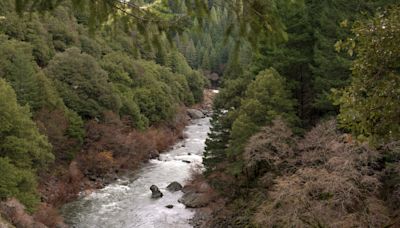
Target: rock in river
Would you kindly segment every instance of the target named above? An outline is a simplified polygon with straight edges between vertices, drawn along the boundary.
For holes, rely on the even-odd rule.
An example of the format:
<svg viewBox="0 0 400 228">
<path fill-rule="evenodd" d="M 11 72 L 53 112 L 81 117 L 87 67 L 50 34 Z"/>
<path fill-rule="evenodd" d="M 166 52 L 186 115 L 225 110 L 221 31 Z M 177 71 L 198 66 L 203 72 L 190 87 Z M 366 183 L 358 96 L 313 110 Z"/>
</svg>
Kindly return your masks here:
<svg viewBox="0 0 400 228">
<path fill-rule="evenodd" d="M 163 197 L 163 194 L 156 185 L 152 185 L 150 188 L 151 192 L 152 190 L 152 194 L 151 198 L 159 198 Z"/>
<path fill-rule="evenodd" d="M 199 111 L 201 110 L 193 109 L 188 109 L 187 112 L 189 116 L 193 119 L 198 119 L 203 118 L 205 117 L 203 113 L 204 112 Z"/>
<path fill-rule="evenodd" d="M 183 186 L 179 183 L 177 182 L 173 182 L 167 186 L 167 188 L 169 191 L 174 192 L 182 190 Z"/>
<path fill-rule="evenodd" d="M 186 193 L 177 201 L 183 204 L 188 208 L 199 208 L 207 206 L 209 204 L 210 200 L 205 193 L 189 192 Z"/>
</svg>

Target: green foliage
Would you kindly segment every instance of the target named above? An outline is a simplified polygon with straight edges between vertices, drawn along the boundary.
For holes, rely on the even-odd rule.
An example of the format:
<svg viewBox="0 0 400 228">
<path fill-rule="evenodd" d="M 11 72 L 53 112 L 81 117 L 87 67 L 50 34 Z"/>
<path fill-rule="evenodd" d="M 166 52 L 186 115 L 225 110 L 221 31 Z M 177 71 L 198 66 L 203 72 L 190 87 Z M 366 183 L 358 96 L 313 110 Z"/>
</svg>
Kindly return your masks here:
<svg viewBox="0 0 400 228">
<path fill-rule="evenodd" d="M 135 69 L 137 80 L 136 87 L 145 87 L 154 85 L 156 87 L 160 88 L 165 93 L 170 95 L 172 102 L 189 105 L 193 104 L 193 96 L 190 90 L 187 78 L 181 74 L 172 72 L 170 69 L 156 64 L 154 62 L 139 60 L 141 61 L 135 61 Z"/>
<path fill-rule="evenodd" d="M 194 102 L 198 103 L 202 101 L 203 97 L 203 89 L 206 83 L 205 82 L 206 79 L 204 77 L 200 72 L 192 70 L 192 69 L 188 64 L 185 58 L 182 54 L 177 51 L 173 51 L 175 52 L 171 52 L 169 56 L 167 61 L 167 65 L 171 68 L 173 72 L 181 74 L 185 76 L 190 90 L 192 94 L 194 100 L 192 101 L 188 101 L 189 104 L 193 102 Z"/>
<path fill-rule="evenodd" d="M 206 80 L 204 76 L 198 71 L 193 71 L 186 77 L 187 79 L 189 88 L 192 93 L 194 100 L 195 103 L 199 103 L 203 101 L 204 96 L 203 94 L 204 88 L 206 84 Z"/>
<path fill-rule="evenodd" d="M 148 125 L 148 119 L 140 113 L 140 109 L 138 105 L 135 100 L 134 95 L 133 89 L 136 85 L 138 80 L 135 69 L 135 63 L 127 54 L 120 52 L 114 52 L 104 56 L 102 60 L 102 65 L 103 69 L 107 71 L 109 75 L 110 80 L 112 81 L 116 91 L 117 91 L 120 98 L 121 98 L 122 106 L 119 113 L 123 116 L 129 116 L 131 119 L 135 127 L 142 129 L 146 128 Z"/>
<path fill-rule="evenodd" d="M 32 211 L 35 206 L 40 202 L 36 189 L 36 178 L 34 174 L 31 170 L 21 169 L 17 168 L 8 158 L 0 157 L 0 171 L 2 174 L 0 177 L 0 199 L 6 199 L 10 197 L 14 197 L 21 201 L 25 205 L 26 205 L 28 210 Z"/>
<path fill-rule="evenodd" d="M 22 17 L 16 14 L 12 9 L 9 9 L 4 12 L 4 19 L 0 21 L 0 31 L 9 36 L 17 40 L 22 41 L 29 42 L 32 47 L 32 53 L 35 58 L 36 62 L 41 66 L 45 66 L 54 54 L 54 48 L 52 45 L 52 39 L 45 26 L 41 21 L 40 15 L 34 14 L 27 16 Z M 11 2 L 8 4 L 13 5 L 11 0 L 5 0 L 5 2 Z"/>
<path fill-rule="evenodd" d="M 210 132 L 206 141 L 206 146 L 205 151 L 203 157 L 203 163 L 206 169 L 206 174 L 210 174 L 215 169 L 217 165 L 225 161 L 227 157 L 226 154 L 226 150 L 228 146 L 229 134 L 230 130 L 224 115 L 219 109 L 213 115 L 211 122 L 212 128 L 211 126 Z"/>
<path fill-rule="evenodd" d="M 106 110 L 110 110 L 118 112 L 121 106 L 120 98 L 114 93 L 112 86 L 108 81 L 108 75 L 99 65 L 93 57 L 83 53 L 77 48 L 71 48 L 62 53 L 57 54 L 50 62 L 46 70 L 47 75 L 53 79 L 58 91 L 63 99 L 67 107 L 75 111 L 85 118 L 89 118 L 101 116 L 102 112 Z"/>
<path fill-rule="evenodd" d="M 191 68 L 186 61 L 185 57 L 180 53 L 178 51 L 174 51 L 169 54 L 167 62 L 167 66 L 171 68 L 173 72 L 179 73 L 184 75 L 188 75 L 190 74 L 192 70 Z"/>
<path fill-rule="evenodd" d="M 1 37 L 0 52 L 0 77 L 5 79 L 10 82 L 17 94 L 19 102 L 24 105 L 29 104 L 34 110 L 38 108 L 40 100 L 38 94 L 40 90 L 37 79 L 38 75 L 38 69 L 31 54 L 32 52 L 31 46 L 27 43 L 21 42 L 14 40 L 7 40 L 7 37 Z"/>
<path fill-rule="evenodd" d="M 83 144 L 85 134 L 84 127 L 84 123 L 80 116 L 75 112 L 70 110 L 66 110 L 66 115 L 68 119 L 68 127 L 66 133 L 68 136 L 74 139 L 78 140 L 79 144 Z"/>
<path fill-rule="evenodd" d="M 399 76 L 400 51 L 397 44 L 400 42 L 400 27 L 398 22 L 400 18 L 400 7 L 394 7 L 370 20 L 358 23 L 353 30 L 356 37 L 356 44 L 354 52 L 357 53 L 356 59 L 353 63 L 353 76 L 351 85 L 337 93 L 336 102 L 340 107 L 340 112 L 339 119 L 343 127 L 347 128 L 360 137 L 369 139 L 372 143 L 378 143 L 392 140 L 396 140 L 400 138 L 399 108 L 400 104 Z"/>
<path fill-rule="evenodd" d="M 140 128 L 144 128 L 151 124 L 158 123 L 163 121 L 170 120 L 175 113 L 177 104 L 181 104 L 190 105 L 194 103 L 194 95 L 196 95 L 196 101 L 202 100 L 204 81 L 202 75 L 198 72 L 194 71 L 187 65 L 186 61 L 182 55 L 176 52 L 171 53 L 169 59 L 172 70 L 149 61 L 141 60 L 132 60 L 129 55 L 119 52 L 113 52 L 104 56 L 102 60 L 102 67 L 108 72 L 110 80 L 112 81 L 115 89 L 121 98 L 122 104 L 120 111 L 120 115 L 127 115 L 131 117 L 136 127 Z"/>
<path fill-rule="evenodd" d="M 2 79 L 0 79 L 0 168 L 3 174 L 0 180 L 1 184 L 0 191 L 0 198 L 12 196 L 16 197 L 31 209 L 38 200 L 36 193 L 35 169 L 43 168 L 54 159 L 51 149 L 51 145 L 47 141 L 46 137 L 40 134 L 35 124 L 31 119 L 29 108 L 18 105 L 15 93 L 11 87 Z"/>
<path fill-rule="evenodd" d="M 271 124 L 274 119 L 280 117 L 292 127 L 297 127 L 299 121 L 295 113 L 295 101 L 291 98 L 291 94 L 286 85 L 286 80 L 275 70 L 273 68 L 262 71 L 252 80 L 249 72 L 234 79 L 224 81 L 224 85 L 216 99 L 215 108 L 217 111 L 213 118 L 211 132 L 206 142 L 206 149 L 204 157 L 204 163 L 208 173 L 215 170 L 219 163 L 226 163 L 224 167 L 228 169 L 228 174 L 239 175 L 242 171 L 242 155 L 245 146 L 250 137 L 259 131 L 261 127 Z"/>
<path fill-rule="evenodd" d="M 239 108 L 241 103 L 241 98 L 244 97 L 247 87 L 251 82 L 254 76 L 253 76 L 248 72 L 246 72 L 236 78 L 232 79 L 227 79 L 223 81 L 222 87 L 220 90 L 220 92 L 216 98 L 214 102 L 214 104 L 215 108 L 220 109 L 226 109 L 226 110 Z"/>
<path fill-rule="evenodd" d="M 258 70 L 264 69 L 266 65 L 274 68 L 287 79 L 288 85 L 298 102 L 297 111 L 298 116 L 302 119 L 302 126 L 306 128 L 315 123 L 316 120 L 327 115 L 336 115 L 338 111 L 329 98 L 332 88 L 342 88 L 349 84 L 351 73 L 350 66 L 352 57 L 345 54 L 336 52 L 334 46 L 337 41 L 346 37 L 350 34 L 349 25 L 359 18 L 365 17 L 378 9 L 378 7 L 387 5 L 393 1 L 389 0 L 375 1 L 363 1 L 359 0 L 355 1 L 340 0 L 334 1 L 322 1 L 306 0 L 303 7 L 287 7 L 279 5 L 279 11 L 283 21 L 287 28 L 288 38 L 288 42 L 282 43 L 276 46 L 276 48 L 270 48 L 267 41 L 262 40 L 260 45 L 261 50 L 256 62 Z"/>
<path fill-rule="evenodd" d="M 23 105 L 27 104 L 30 106 L 31 110 L 35 112 L 44 107 L 51 108 L 59 107 L 63 106 L 63 102 L 54 88 L 51 81 L 46 77 L 37 65 L 32 54 L 32 49 L 29 43 L 22 42 L 11 39 L 10 41 L 4 35 L 0 39 L 4 41 L 0 45 L 0 77 L 6 79 L 11 85 L 17 94 L 18 102 Z"/>
<path fill-rule="evenodd" d="M 162 84 L 159 85 L 155 84 L 151 86 L 138 88 L 134 92 L 134 97 L 136 102 L 139 106 L 141 111 L 148 119 L 152 123 L 156 123 L 160 122 L 164 120 L 171 120 L 176 110 L 176 106 L 173 102 L 173 98 L 165 91 L 166 87 L 163 88 Z"/>
<path fill-rule="evenodd" d="M 254 81 L 249 84 L 246 91 L 245 96 L 242 100 L 240 107 L 237 111 L 237 117 L 233 123 L 232 127 L 229 152 L 230 155 L 234 156 L 242 152 L 245 144 L 250 137 L 260 129 L 261 127 L 271 123 L 276 117 L 280 116 L 293 127 L 296 124 L 298 120 L 294 113 L 294 102 L 290 97 L 290 93 L 285 85 L 285 79 L 281 76 L 273 69 L 268 69 L 259 73 Z"/>
</svg>

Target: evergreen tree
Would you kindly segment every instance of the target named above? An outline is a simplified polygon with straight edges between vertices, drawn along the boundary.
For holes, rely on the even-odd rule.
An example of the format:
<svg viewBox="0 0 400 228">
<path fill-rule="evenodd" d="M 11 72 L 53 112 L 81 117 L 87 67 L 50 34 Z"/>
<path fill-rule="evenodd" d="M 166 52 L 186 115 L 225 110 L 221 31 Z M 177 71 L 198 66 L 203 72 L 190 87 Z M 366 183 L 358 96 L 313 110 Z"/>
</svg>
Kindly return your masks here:
<svg viewBox="0 0 400 228">
<path fill-rule="evenodd" d="M 47 73 L 54 81 L 58 91 L 61 95 L 67 107 L 75 111 L 85 118 L 92 118 L 97 116 L 101 116 L 101 113 L 106 110 L 112 110 L 118 112 L 121 106 L 121 102 L 119 97 L 113 93 L 112 85 L 108 81 L 108 75 L 99 65 L 94 58 L 86 54 L 82 54 L 78 48 L 70 48 L 66 52 L 57 54 L 51 62 L 46 70 Z"/>
<path fill-rule="evenodd" d="M 7 40 L 7 37 L 0 37 L 1 42 L 0 47 L 0 78 L 3 78 L 10 82 L 17 94 L 19 102 L 24 105 L 29 104 L 33 110 L 37 110 L 41 101 L 39 95 L 40 88 L 38 82 L 38 68 L 31 54 L 32 50 L 31 46 L 27 43 L 20 42 L 15 40 Z"/>
<path fill-rule="evenodd" d="M 271 123 L 276 117 L 280 116 L 294 127 L 298 120 L 294 113 L 294 102 L 291 98 L 290 92 L 285 85 L 285 79 L 281 76 L 273 69 L 268 69 L 259 73 L 254 81 L 249 84 L 246 91 L 244 99 L 242 99 L 240 107 L 237 111 L 237 117 L 233 123 L 230 138 L 230 145 L 228 152 L 230 156 L 236 156 L 242 152 L 243 152 L 243 148 L 248 139 L 260 129 L 260 127 Z"/>
<path fill-rule="evenodd" d="M 212 128 L 211 126 L 210 132 L 206 141 L 206 146 L 205 151 L 203 157 L 203 163 L 206 169 L 206 174 L 212 173 L 218 164 L 222 163 L 227 160 L 226 150 L 228 146 L 229 134 L 229 129 L 224 122 L 224 115 L 221 110 L 217 110 L 213 115 L 211 122 Z"/>
<path fill-rule="evenodd" d="M 21 107 L 17 102 L 16 96 L 11 86 L 2 79 L 0 79 L 0 169 L 2 174 L 0 178 L 0 198 L 4 199 L 8 197 L 16 197 L 31 209 L 39 202 L 36 192 L 36 170 L 43 168 L 54 159 L 50 145 L 47 141 L 46 137 L 40 134 L 35 124 L 31 119 L 31 115 L 27 107 Z"/>
</svg>

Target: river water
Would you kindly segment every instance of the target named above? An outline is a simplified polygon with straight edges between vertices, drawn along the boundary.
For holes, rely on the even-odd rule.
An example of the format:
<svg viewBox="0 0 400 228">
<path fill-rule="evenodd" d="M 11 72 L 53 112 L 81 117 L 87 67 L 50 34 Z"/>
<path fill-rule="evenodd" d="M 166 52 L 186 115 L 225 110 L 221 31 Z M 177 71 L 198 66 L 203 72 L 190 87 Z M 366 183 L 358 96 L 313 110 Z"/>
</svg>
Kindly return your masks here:
<svg viewBox="0 0 400 228">
<path fill-rule="evenodd" d="M 72 227 L 81 228 L 183 228 L 190 227 L 189 221 L 195 213 L 178 202 L 183 193 L 179 192 L 171 193 L 166 190 L 166 186 L 172 182 L 177 181 L 183 185 L 191 177 L 191 173 L 195 170 L 201 168 L 202 157 L 208 132 L 210 127 L 210 118 L 193 120 L 191 124 L 185 129 L 186 139 L 178 143 L 168 152 L 161 154 L 159 159 L 150 160 L 148 163 L 144 164 L 142 168 L 130 176 L 122 177 L 114 183 L 66 205 L 61 209 L 66 223 Z M 164 197 L 157 199 L 151 199 L 151 192 L 149 189 L 152 184 L 157 185 L 163 193 Z M 172 209 L 165 208 L 166 205 L 174 205 Z"/>
</svg>

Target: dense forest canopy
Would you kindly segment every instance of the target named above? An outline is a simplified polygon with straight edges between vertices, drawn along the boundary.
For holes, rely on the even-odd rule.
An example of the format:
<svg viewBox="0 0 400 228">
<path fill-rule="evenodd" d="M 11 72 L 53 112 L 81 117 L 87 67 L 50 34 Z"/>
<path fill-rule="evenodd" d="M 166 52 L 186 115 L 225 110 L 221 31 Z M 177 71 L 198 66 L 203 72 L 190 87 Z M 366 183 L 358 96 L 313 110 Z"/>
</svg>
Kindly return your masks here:
<svg viewBox="0 0 400 228">
<path fill-rule="evenodd" d="M 95 33 L 91 33 L 91 23 L 92 11 L 80 10 L 78 1 L 21 1 L 7 0 L 0 3 L 0 53 L 0 77 L 2 81 L 1 99 L 5 102 L 1 111 L 1 145 L 0 154 L 4 164 L 2 173 L 10 173 L 2 183 L 0 197 L 4 199 L 14 195 L 32 211 L 39 200 L 36 188 L 36 176 L 46 171 L 46 166 L 54 160 L 59 163 L 68 163 L 76 157 L 86 144 L 87 124 L 94 119 L 100 122 L 105 121 L 107 112 L 113 112 L 130 127 L 144 131 L 150 127 L 169 124 L 176 118 L 180 106 L 188 106 L 202 101 L 204 86 L 208 84 L 202 72 L 189 65 L 185 57 L 174 47 L 163 50 L 158 49 L 138 27 L 126 25 L 122 19 L 109 23 L 104 23 L 102 27 L 96 27 Z M 159 35 L 159 46 L 168 47 L 170 43 L 165 36 Z M 108 20 L 112 12 L 106 12 Z M 95 16 L 100 16 L 100 10 Z M 117 15 L 123 17 L 127 15 Z"/>
<path fill-rule="evenodd" d="M 104 175 L 115 168 L 116 161 L 142 161 L 161 148 L 168 148 L 167 135 L 174 135 L 181 123 L 182 109 L 203 102 L 203 88 L 216 88 L 220 90 L 214 101 L 212 124 L 203 159 L 206 180 L 225 201 L 209 224 L 215 227 L 302 227 L 306 226 L 327 227 L 394 227 L 399 224 L 400 193 L 400 103 L 399 79 L 400 75 L 400 6 L 397 0 L 152 0 L 1 0 L 0 5 L 0 172 L 0 200 L 16 197 L 33 213 L 46 200 L 38 187 L 51 170 L 58 170 L 55 179 L 62 179 L 62 170 L 81 169 L 84 175 Z M 146 138 L 155 138 L 156 143 L 149 143 Z"/>
</svg>

